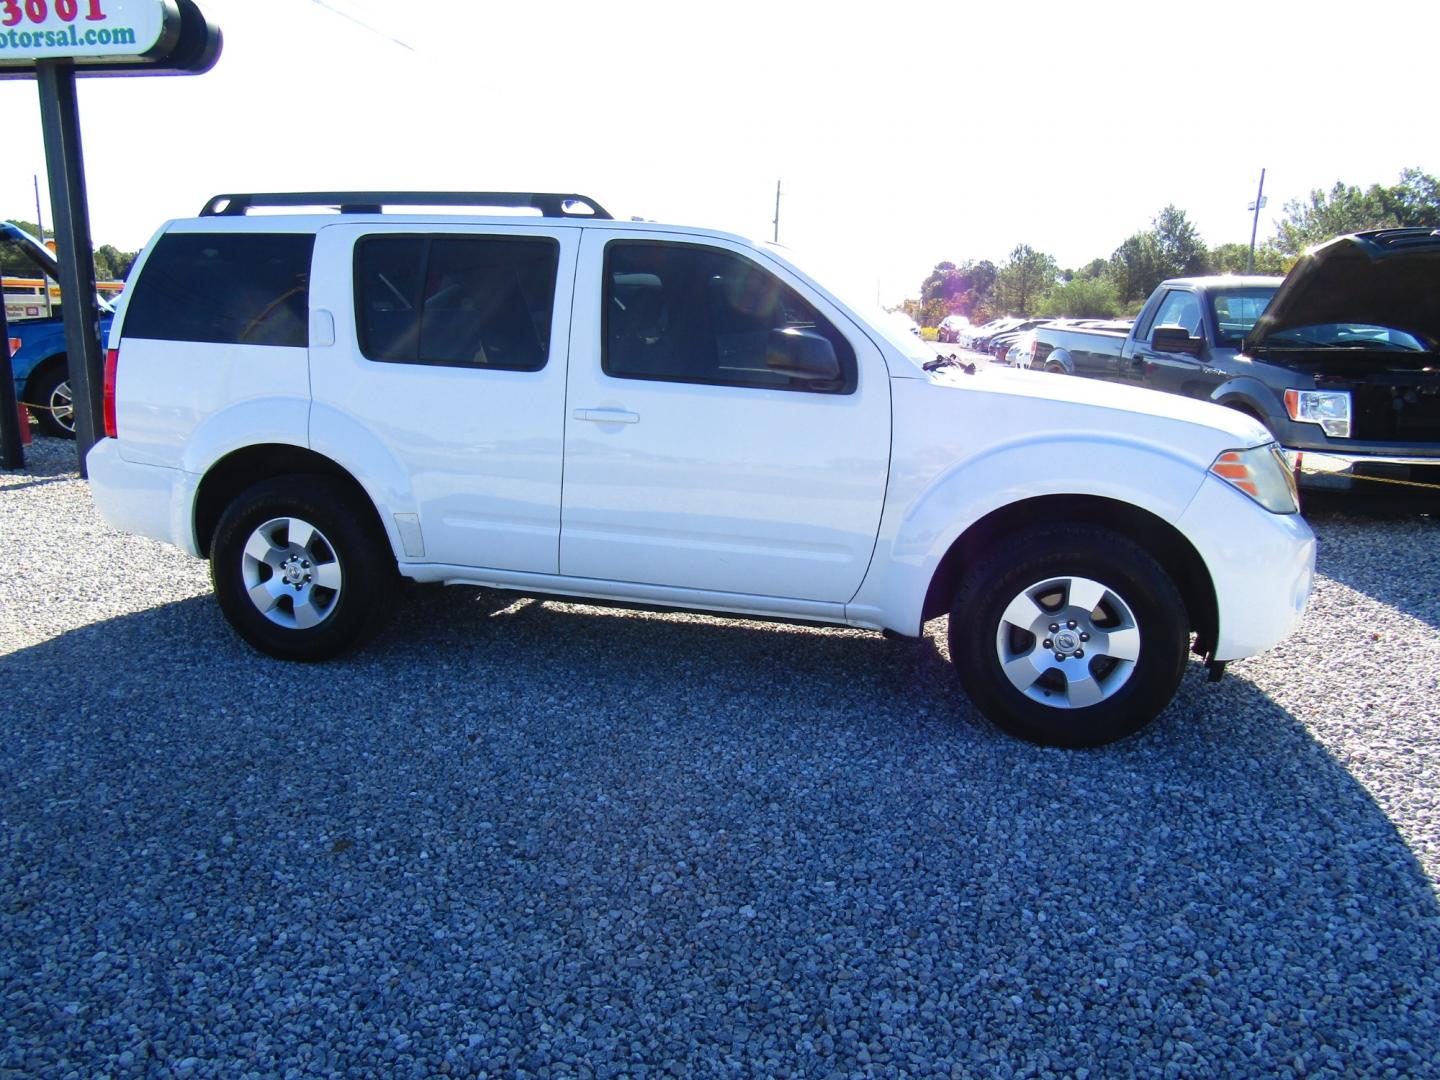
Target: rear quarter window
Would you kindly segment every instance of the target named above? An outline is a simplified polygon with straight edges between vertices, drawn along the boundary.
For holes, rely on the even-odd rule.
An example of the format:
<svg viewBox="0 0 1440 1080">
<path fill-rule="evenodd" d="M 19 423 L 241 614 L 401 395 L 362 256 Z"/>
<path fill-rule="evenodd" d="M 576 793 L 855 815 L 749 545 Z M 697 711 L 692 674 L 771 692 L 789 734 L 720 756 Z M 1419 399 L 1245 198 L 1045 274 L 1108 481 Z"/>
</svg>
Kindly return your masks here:
<svg viewBox="0 0 1440 1080">
<path fill-rule="evenodd" d="M 158 240 L 132 290 L 123 327 L 124 337 L 156 340 L 299 347 L 308 345 L 308 285 L 314 242 L 313 235 L 246 233 L 209 234 L 171 233 Z"/>
</svg>

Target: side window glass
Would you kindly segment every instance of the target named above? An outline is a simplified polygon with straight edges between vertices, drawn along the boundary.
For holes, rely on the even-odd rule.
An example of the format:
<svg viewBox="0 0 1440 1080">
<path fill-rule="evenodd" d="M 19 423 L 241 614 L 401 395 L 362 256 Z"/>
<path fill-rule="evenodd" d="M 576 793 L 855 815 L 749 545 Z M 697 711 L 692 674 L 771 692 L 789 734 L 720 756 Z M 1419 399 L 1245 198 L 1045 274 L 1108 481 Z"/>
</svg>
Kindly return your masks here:
<svg viewBox="0 0 1440 1080">
<path fill-rule="evenodd" d="M 123 331 L 127 337 L 158 340 L 297 347 L 308 345 L 308 282 L 314 239 L 312 235 L 241 233 L 216 234 L 172 233 L 161 238 L 147 259 L 128 304 Z"/>
<path fill-rule="evenodd" d="M 558 258 L 558 242 L 548 238 L 387 236 L 365 238 L 356 245 L 355 267 L 358 331 L 362 352 L 370 360 L 529 371 L 542 369 L 548 357 Z"/>
<path fill-rule="evenodd" d="M 1200 335 L 1202 327 L 1201 307 L 1197 296 L 1191 292 L 1176 290 L 1168 292 L 1160 307 L 1153 326 L 1183 326 L 1192 337 Z"/>
<path fill-rule="evenodd" d="M 852 393 L 858 380 L 854 349 L 825 316 L 766 269 L 732 253 L 699 246 L 641 241 L 616 241 L 607 246 L 604 277 L 604 372 L 616 377 L 830 393 Z"/>
</svg>

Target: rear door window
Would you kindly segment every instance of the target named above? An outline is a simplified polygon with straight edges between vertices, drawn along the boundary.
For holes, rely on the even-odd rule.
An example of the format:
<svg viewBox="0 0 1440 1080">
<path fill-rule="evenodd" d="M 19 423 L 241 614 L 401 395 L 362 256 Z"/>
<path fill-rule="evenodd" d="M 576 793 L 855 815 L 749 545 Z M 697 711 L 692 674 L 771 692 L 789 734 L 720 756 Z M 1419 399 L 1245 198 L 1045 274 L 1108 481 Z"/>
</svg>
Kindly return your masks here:
<svg viewBox="0 0 1440 1080">
<path fill-rule="evenodd" d="M 363 238 L 356 245 L 354 258 L 357 328 L 362 354 L 372 361 L 527 371 L 543 369 L 548 358 L 559 251 L 559 244 L 551 238 L 386 235 Z"/>
<path fill-rule="evenodd" d="M 130 295 L 124 326 L 125 337 L 153 340 L 300 347 L 308 345 L 308 287 L 314 235 L 247 233 L 218 234 L 170 233 L 156 242 Z"/>
</svg>

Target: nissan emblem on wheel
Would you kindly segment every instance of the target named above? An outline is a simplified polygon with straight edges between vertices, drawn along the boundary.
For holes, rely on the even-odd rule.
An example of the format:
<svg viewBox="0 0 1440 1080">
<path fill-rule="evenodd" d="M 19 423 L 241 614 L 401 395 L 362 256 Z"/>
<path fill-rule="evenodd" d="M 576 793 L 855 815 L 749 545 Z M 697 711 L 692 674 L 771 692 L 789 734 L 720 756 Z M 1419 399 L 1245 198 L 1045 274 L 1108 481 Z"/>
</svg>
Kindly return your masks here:
<svg viewBox="0 0 1440 1080">
<path fill-rule="evenodd" d="M 1000 729 L 1043 745 L 1098 746 L 1137 732 L 1169 705 L 1193 653 L 1217 675 L 1225 663 L 1269 649 L 1295 628 L 1311 590 L 1316 543 L 1299 510 L 1294 475 L 1269 432 L 1253 417 L 1209 403 L 1100 382 L 925 369 L 933 355 L 912 333 L 846 305 L 807 262 L 772 245 L 706 229 L 613 220 L 595 200 L 569 193 L 360 192 L 217 195 L 198 216 L 168 222 L 145 247 L 107 341 L 103 437 L 87 455 L 94 501 L 115 528 L 165 540 L 209 562 L 220 610 L 254 649 L 294 661 L 322 661 L 358 645 L 381 624 L 400 578 L 841 625 L 918 638 L 928 620 L 947 615 L 949 651 L 962 689 Z"/>
</svg>

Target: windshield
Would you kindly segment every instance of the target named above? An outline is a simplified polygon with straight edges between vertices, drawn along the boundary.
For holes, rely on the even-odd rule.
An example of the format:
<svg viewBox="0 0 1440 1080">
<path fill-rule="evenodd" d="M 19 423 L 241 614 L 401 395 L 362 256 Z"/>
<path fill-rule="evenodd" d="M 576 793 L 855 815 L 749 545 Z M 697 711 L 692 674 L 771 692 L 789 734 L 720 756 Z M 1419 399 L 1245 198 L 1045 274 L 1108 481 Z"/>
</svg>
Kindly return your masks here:
<svg viewBox="0 0 1440 1080">
<path fill-rule="evenodd" d="M 1219 345 L 1238 348 L 1262 315 L 1279 286 L 1250 286 L 1211 292 L 1210 301 Z"/>
<path fill-rule="evenodd" d="M 1415 337 L 1401 330 L 1371 324 L 1349 323 L 1333 323 L 1287 329 L 1268 335 L 1264 342 L 1267 347 L 1322 348 L 1337 348 L 1408 352 L 1426 352 L 1426 346 Z"/>
</svg>

